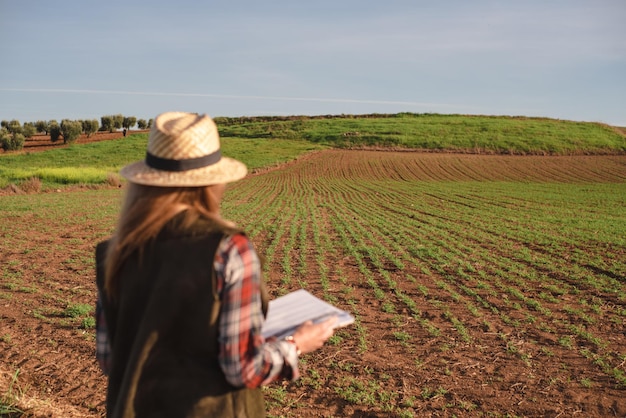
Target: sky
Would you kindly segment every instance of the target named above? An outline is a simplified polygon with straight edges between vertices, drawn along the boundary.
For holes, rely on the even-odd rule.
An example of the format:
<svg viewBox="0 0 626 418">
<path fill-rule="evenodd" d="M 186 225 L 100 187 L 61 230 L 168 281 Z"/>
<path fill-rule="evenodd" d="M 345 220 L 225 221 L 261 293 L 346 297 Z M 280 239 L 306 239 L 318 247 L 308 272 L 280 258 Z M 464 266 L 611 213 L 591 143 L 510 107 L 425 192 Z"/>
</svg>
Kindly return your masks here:
<svg viewBox="0 0 626 418">
<path fill-rule="evenodd" d="M 198 112 L 216 116 L 265 116 L 390 113 L 406 112 L 419 113 L 527 116 L 626 125 L 626 0 L 382 0 L 283 0 L 173 1 L 151 0 L 0 0 L 0 120 L 100 119 L 103 115 L 120 114 L 149 120 L 164 111 Z"/>
</svg>

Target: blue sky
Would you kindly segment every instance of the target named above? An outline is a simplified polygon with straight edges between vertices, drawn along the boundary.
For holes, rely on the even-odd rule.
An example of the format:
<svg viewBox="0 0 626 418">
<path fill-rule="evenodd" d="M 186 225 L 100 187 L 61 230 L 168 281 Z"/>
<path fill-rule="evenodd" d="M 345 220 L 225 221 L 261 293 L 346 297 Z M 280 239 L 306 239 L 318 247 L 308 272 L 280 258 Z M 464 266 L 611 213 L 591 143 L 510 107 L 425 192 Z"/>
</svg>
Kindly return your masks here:
<svg viewBox="0 0 626 418">
<path fill-rule="evenodd" d="M 397 0 L 375 1 L 360 0 L 172 1 L 0 0 L 0 119 L 27 121 L 58 119 L 90 119 L 116 113 L 148 119 L 164 111 L 177 110 L 224 116 L 350 114 L 411 112 L 422 113 L 541 116 L 569 120 L 594 121 L 626 126 L 626 0 L 503 0 L 447 1 Z"/>
</svg>

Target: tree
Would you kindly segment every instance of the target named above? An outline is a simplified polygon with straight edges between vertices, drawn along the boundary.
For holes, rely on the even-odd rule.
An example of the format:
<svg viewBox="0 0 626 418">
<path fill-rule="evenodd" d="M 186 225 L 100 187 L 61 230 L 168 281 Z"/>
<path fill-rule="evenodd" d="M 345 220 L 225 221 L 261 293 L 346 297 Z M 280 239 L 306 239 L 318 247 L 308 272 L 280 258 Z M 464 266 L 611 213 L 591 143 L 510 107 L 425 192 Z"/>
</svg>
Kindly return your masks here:
<svg viewBox="0 0 626 418">
<path fill-rule="evenodd" d="M 148 123 L 147 128 L 151 128 L 153 123 L 153 119 L 151 119 L 153 118 L 149 119 Z"/>
<path fill-rule="evenodd" d="M 52 142 L 55 142 L 60 138 L 61 134 L 61 129 L 59 125 L 56 120 L 51 120 L 48 125 L 48 131 Z"/>
<path fill-rule="evenodd" d="M 48 132 L 48 123 L 40 120 L 36 122 L 35 123 L 34 125 L 38 133 L 43 133 L 47 134 Z"/>
<path fill-rule="evenodd" d="M 58 125 L 58 122 L 55 120 L 50 120 L 47 125 L 46 130 L 46 134 L 50 134 L 51 132 L 50 127 L 54 125 Z"/>
<path fill-rule="evenodd" d="M 106 131 L 112 132 L 114 131 L 113 122 L 113 117 L 109 115 L 105 116 L 101 116 L 101 125 L 103 130 L 108 130 Z"/>
<path fill-rule="evenodd" d="M 123 126 L 124 120 L 124 116 L 120 114 L 118 114 L 112 116 L 113 120 L 113 127 L 116 129 L 121 129 Z"/>
<path fill-rule="evenodd" d="M 89 137 L 99 130 L 99 122 L 95 119 L 91 120 L 86 120 L 82 121 L 82 128 L 86 135 Z"/>
<path fill-rule="evenodd" d="M 115 115 L 107 115 L 101 117 L 102 128 L 112 133 L 117 129 L 122 129 L 124 121 L 124 116 L 120 114 Z"/>
<path fill-rule="evenodd" d="M 91 122 L 92 126 L 92 130 L 95 126 L 95 130 L 94 133 L 98 131 L 100 126 L 99 127 L 99 123 L 97 119 L 92 119 Z"/>
<path fill-rule="evenodd" d="M 73 142 L 81 135 L 83 129 L 81 121 L 75 121 L 63 119 L 60 126 L 62 135 L 63 135 L 64 143 Z"/>
<path fill-rule="evenodd" d="M 135 125 L 137 121 L 137 118 L 133 116 L 129 116 L 131 117 L 124 117 L 122 127 L 126 129 L 129 129 Z"/>
<path fill-rule="evenodd" d="M 19 120 L 12 120 L 8 123 L 7 130 L 11 133 L 22 133 L 22 126 Z"/>
<path fill-rule="evenodd" d="M 140 130 L 142 130 L 146 129 L 148 125 L 147 126 L 147 121 L 144 119 L 138 119 L 137 121 L 137 125 Z"/>
<path fill-rule="evenodd" d="M 22 134 L 23 134 L 25 138 L 31 138 L 37 131 L 37 130 L 34 124 L 29 122 L 25 122 L 22 129 Z"/>
<path fill-rule="evenodd" d="M 4 127 L 0 129 L 0 147 L 6 151 L 22 150 L 25 138 L 21 133 L 12 133 Z"/>
</svg>

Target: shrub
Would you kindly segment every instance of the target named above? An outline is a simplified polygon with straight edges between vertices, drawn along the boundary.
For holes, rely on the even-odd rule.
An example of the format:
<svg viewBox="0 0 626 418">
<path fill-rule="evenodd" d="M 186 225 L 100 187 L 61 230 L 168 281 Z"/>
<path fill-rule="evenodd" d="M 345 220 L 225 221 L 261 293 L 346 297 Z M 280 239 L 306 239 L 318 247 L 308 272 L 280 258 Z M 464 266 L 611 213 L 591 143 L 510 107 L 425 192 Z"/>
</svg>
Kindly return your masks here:
<svg viewBox="0 0 626 418">
<path fill-rule="evenodd" d="M 37 128 L 31 123 L 25 123 L 22 130 L 22 134 L 23 134 L 25 138 L 31 138 L 37 132 Z"/>
<path fill-rule="evenodd" d="M 16 134 L 13 134 L 13 140 L 12 147 L 13 145 L 13 150 L 19 150 L 23 149 L 25 139 L 24 135 L 18 133 L 14 133 Z"/>
<path fill-rule="evenodd" d="M 37 177 L 32 177 L 27 180 L 23 181 L 20 185 L 20 189 L 25 192 L 28 193 L 37 193 L 41 192 L 42 184 L 41 180 Z"/>
<path fill-rule="evenodd" d="M 37 177 L 32 177 L 20 183 L 20 189 L 21 189 L 27 193 L 39 193 L 41 190 L 41 180 Z"/>
<path fill-rule="evenodd" d="M 25 137 L 20 133 L 11 133 L 3 128 L 0 132 L 0 147 L 6 151 L 13 151 L 20 150 L 23 148 Z"/>
<path fill-rule="evenodd" d="M 110 185 L 108 186 L 118 187 L 118 188 L 122 187 L 122 182 L 119 175 L 115 173 L 108 173 L 106 180 L 106 184 Z"/>
<path fill-rule="evenodd" d="M 7 129 L 3 126 L 4 127 L 0 128 L 0 142 L 3 143 L 4 143 L 5 138 L 10 136 L 10 134 Z"/>
<path fill-rule="evenodd" d="M 13 194 L 24 194 L 24 191 L 19 188 L 18 186 L 13 183 L 11 183 L 2 190 L 4 190 L 9 192 Z M 2 416 L 1 414 L 0 417 Z"/>
</svg>

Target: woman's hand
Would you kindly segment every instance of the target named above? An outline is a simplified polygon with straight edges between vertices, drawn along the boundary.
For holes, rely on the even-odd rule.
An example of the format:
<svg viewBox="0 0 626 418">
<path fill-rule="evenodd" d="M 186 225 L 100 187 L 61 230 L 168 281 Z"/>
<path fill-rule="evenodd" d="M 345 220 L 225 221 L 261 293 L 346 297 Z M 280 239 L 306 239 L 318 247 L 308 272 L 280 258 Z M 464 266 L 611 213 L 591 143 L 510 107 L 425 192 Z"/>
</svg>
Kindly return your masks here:
<svg viewBox="0 0 626 418">
<path fill-rule="evenodd" d="M 302 354 L 307 353 L 317 350 L 322 347 L 325 342 L 333 335 L 337 321 L 337 317 L 334 316 L 324 321 L 313 325 L 312 321 L 307 321 L 298 328 L 293 335 L 293 341 Z"/>
</svg>

